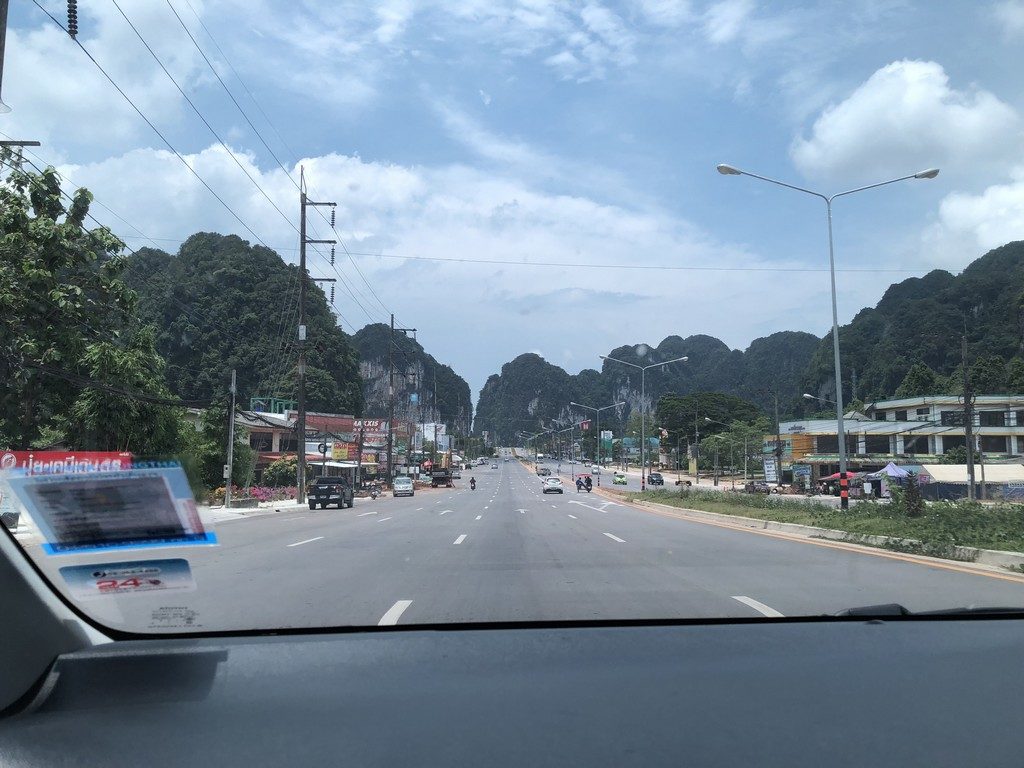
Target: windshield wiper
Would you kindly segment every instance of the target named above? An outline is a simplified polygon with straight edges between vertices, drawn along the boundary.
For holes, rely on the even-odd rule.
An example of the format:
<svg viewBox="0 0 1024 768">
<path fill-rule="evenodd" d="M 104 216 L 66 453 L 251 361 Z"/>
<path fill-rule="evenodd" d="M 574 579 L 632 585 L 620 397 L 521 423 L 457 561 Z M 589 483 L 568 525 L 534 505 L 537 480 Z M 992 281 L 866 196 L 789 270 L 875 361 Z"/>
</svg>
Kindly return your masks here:
<svg viewBox="0 0 1024 768">
<path fill-rule="evenodd" d="M 927 611 L 921 611 L 915 612 L 898 603 L 890 603 L 849 608 L 831 615 L 838 617 L 880 617 L 911 616 L 915 617 L 928 616 L 988 615 L 1015 614 L 1024 614 L 1024 607 L 990 606 L 969 606 Z"/>
</svg>

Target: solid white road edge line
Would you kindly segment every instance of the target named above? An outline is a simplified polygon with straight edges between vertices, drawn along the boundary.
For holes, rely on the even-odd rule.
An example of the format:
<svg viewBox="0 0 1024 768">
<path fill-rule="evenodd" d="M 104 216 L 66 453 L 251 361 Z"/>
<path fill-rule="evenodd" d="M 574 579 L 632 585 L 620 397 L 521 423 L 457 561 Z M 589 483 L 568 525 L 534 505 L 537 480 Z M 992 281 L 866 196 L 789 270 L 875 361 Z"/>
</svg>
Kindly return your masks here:
<svg viewBox="0 0 1024 768">
<path fill-rule="evenodd" d="M 741 595 L 739 596 L 732 596 L 732 599 L 736 600 L 752 608 L 767 617 L 783 617 L 784 614 L 750 597 Z"/>
<path fill-rule="evenodd" d="M 603 536 L 604 535 L 617 542 L 621 543 L 625 543 L 625 540 L 618 537 L 612 534 L 607 532 L 603 532 Z"/>
<path fill-rule="evenodd" d="M 388 626 L 397 624 L 400 617 L 403 613 L 411 604 L 413 600 L 398 600 L 382 617 L 378 622 L 378 626 Z"/>
<path fill-rule="evenodd" d="M 457 537 L 453 543 L 454 544 L 461 544 L 467 538 L 467 534 L 462 534 Z"/>
<path fill-rule="evenodd" d="M 289 547 L 293 547 L 308 543 L 319 540 L 324 538 L 325 537 L 321 536 L 297 542 L 287 545 Z"/>
</svg>

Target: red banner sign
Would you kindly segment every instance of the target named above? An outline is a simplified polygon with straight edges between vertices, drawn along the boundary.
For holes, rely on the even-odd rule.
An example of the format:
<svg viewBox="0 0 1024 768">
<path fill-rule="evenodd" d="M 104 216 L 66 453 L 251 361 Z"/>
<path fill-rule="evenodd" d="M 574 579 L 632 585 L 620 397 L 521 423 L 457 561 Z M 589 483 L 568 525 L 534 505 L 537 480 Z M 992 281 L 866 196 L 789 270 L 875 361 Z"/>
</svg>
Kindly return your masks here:
<svg viewBox="0 0 1024 768">
<path fill-rule="evenodd" d="M 0 470 L 24 470 L 31 474 L 67 474 L 102 471 L 129 470 L 132 465 L 132 455 L 128 452 L 66 451 L 34 451 L 0 450 Z"/>
</svg>

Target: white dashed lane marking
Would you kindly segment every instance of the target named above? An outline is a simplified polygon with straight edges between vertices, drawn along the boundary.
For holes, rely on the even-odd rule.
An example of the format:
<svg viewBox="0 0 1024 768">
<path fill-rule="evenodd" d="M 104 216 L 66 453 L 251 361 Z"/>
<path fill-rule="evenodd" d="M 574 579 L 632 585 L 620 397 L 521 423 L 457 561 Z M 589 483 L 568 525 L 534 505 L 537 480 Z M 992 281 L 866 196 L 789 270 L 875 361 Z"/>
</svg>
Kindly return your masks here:
<svg viewBox="0 0 1024 768">
<path fill-rule="evenodd" d="M 603 532 L 603 535 L 619 543 L 625 543 L 625 540 L 618 537 L 612 534 L 607 532 Z"/>
<path fill-rule="evenodd" d="M 413 600 L 398 600 L 383 616 L 378 622 L 378 626 L 388 626 L 397 624 L 400 617 L 411 604 Z"/>
<path fill-rule="evenodd" d="M 462 543 L 466 540 L 467 536 L 466 534 L 461 534 L 454 540 L 453 544 L 457 545 Z"/>
<path fill-rule="evenodd" d="M 750 597 L 749 596 L 732 596 L 732 598 L 752 608 L 767 617 L 783 617 L 784 614 Z"/>
<path fill-rule="evenodd" d="M 305 544 L 320 540 L 324 538 L 322 535 L 317 537 L 297 542 L 287 545 L 289 547 L 294 547 Z"/>
</svg>

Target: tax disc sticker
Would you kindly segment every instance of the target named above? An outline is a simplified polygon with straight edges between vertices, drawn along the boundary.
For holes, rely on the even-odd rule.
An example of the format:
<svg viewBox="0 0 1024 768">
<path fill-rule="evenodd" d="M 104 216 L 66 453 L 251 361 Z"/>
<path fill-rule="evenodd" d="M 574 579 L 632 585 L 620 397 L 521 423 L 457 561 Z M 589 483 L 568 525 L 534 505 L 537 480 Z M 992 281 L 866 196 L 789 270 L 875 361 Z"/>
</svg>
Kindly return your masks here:
<svg viewBox="0 0 1024 768">
<path fill-rule="evenodd" d="M 90 599 L 110 595 L 121 595 L 160 591 L 194 591 L 196 587 L 188 562 L 184 559 L 174 558 L 66 566 L 59 569 L 71 595 L 76 599 Z"/>
</svg>

